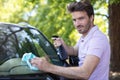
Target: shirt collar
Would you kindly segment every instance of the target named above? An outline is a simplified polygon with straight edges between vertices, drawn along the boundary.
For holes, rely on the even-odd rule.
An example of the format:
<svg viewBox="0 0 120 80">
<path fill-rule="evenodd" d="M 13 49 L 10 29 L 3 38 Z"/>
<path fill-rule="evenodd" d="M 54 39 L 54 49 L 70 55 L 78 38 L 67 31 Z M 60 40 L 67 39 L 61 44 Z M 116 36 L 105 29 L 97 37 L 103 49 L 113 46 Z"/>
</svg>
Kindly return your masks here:
<svg viewBox="0 0 120 80">
<path fill-rule="evenodd" d="M 83 41 L 84 39 L 84 41 L 88 39 L 90 36 L 91 38 L 93 34 L 97 29 L 98 31 L 98 27 L 96 26 L 94 26 L 94 28 L 93 26 L 85 37 L 81 36 L 81 41 Z"/>
</svg>

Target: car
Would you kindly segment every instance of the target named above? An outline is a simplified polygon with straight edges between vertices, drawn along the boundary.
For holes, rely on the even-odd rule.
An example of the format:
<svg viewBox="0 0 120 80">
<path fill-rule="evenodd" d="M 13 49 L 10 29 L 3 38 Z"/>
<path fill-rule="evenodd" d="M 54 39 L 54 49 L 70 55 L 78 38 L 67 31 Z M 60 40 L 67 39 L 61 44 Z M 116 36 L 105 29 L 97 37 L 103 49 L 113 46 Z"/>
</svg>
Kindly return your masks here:
<svg viewBox="0 0 120 80">
<path fill-rule="evenodd" d="M 59 80 L 63 78 L 65 79 L 65 78 L 60 76 L 49 73 L 44 72 L 40 70 L 31 70 L 26 62 L 25 62 L 21 60 L 24 54 L 27 53 L 31 53 L 38 57 L 47 56 L 49 57 L 49 61 L 53 64 L 60 66 L 64 66 L 68 65 L 66 61 L 67 57 L 63 59 L 63 58 L 61 59 L 60 55 L 59 55 L 57 50 L 56 49 L 53 45 L 41 31 L 34 27 L 26 23 L 15 24 L 13 23 L 5 23 L 1 22 L 0 25 L 0 80 L 17 80 L 15 79 L 24 80 Z"/>
</svg>

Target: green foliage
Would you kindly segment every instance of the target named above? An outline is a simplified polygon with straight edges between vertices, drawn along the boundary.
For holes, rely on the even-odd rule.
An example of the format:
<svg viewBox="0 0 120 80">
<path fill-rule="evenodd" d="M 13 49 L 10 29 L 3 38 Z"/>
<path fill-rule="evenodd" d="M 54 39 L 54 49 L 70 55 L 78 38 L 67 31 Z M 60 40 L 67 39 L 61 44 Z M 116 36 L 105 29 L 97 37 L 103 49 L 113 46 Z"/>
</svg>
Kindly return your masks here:
<svg viewBox="0 0 120 80">
<path fill-rule="evenodd" d="M 36 10 L 36 15 L 32 18 L 30 19 L 30 23 L 34 22 L 32 21 L 36 22 L 31 25 L 33 25 L 40 29 L 45 35 L 47 35 L 48 38 L 51 39 L 51 36 L 54 35 L 58 35 L 64 39 L 64 40 L 69 43 L 68 44 L 72 43 L 70 42 L 70 38 L 69 36 L 74 29 L 70 15 L 68 14 L 66 10 L 66 6 L 68 2 L 69 1 L 59 0 L 60 1 L 53 0 L 49 0 L 47 4 L 39 4 L 37 9 Z M 73 40 L 73 43 L 75 43 L 75 40 Z M 40 8 L 41 6 L 42 8 L 42 9 Z M 50 33 L 52 34 L 49 34 Z"/>
<path fill-rule="evenodd" d="M 112 4 L 120 4 L 120 0 L 109 0 L 109 3 Z"/>
<path fill-rule="evenodd" d="M 66 43 L 70 45 L 74 45 L 79 38 L 80 36 L 76 30 L 75 29 L 72 22 L 71 15 L 67 12 L 66 7 L 67 4 L 71 2 L 75 1 L 77 0 L 1 0 L 0 3 L 1 4 L 0 7 L 1 12 L 0 15 L 0 21 L 3 22 L 11 22 L 13 23 L 26 22 L 33 26 L 34 26 L 44 33 L 51 42 L 51 36 L 54 35 L 58 35 L 64 39 Z M 105 0 L 100 0 L 102 1 L 96 0 L 91 0 L 91 2 L 94 6 L 95 10 L 96 10 L 102 7 L 100 6 L 103 6 L 103 10 L 104 8 L 107 12 L 107 4 Z M 106 26 L 107 20 L 106 18 L 98 17 L 95 18 L 95 23 L 101 27 L 105 26 L 105 28 L 101 28 L 103 31 L 104 32 L 106 33 L 107 29 L 106 31 L 107 27 Z M 100 12 L 102 11 L 96 11 L 95 14 L 100 14 L 99 17 L 101 14 Z"/>
</svg>

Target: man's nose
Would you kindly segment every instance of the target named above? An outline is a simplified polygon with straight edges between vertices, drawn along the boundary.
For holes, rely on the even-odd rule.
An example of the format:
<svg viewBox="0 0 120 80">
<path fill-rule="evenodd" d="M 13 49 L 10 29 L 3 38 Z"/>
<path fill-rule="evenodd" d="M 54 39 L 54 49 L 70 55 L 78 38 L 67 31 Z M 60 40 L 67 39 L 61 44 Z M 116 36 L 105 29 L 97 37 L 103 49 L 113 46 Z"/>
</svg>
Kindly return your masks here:
<svg viewBox="0 0 120 80">
<path fill-rule="evenodd" d="M 76 20 L 74 24 L 76 25 L 74 26 L 79 26 L 80 25 L 80 21 L 78 20 Z"/>
</svg>

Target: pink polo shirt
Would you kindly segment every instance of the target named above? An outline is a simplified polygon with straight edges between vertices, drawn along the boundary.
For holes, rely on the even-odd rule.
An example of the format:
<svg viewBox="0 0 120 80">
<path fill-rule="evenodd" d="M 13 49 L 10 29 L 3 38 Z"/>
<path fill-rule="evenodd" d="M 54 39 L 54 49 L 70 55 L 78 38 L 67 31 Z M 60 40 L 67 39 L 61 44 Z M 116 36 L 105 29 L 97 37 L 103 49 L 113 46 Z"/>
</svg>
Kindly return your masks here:
<svg viewBox="0 0 120 80">
<path fill-rule="evenodd" d="M 84 61 L 86 56 L 89 55 L 94 55 L 98 57 L 99 59 L 100 57 L 100 63 L 99 63 L 94 71 L 90 77 L 89 80 L 109 80 L 108 77 L 109 79 L 109 74 L 110 58 L 110 47 L 109 42 L 106 36 L 99 30 L 97 26 L 94 26 L 90 31 L 87 36 L 83 38 L 84 37 L 81 37 L 76 45 L 77 46 L 79 47 L 78 55 L 79 59 L 79 66 L 80 66 L 82 65 Z"/>
</svg>

